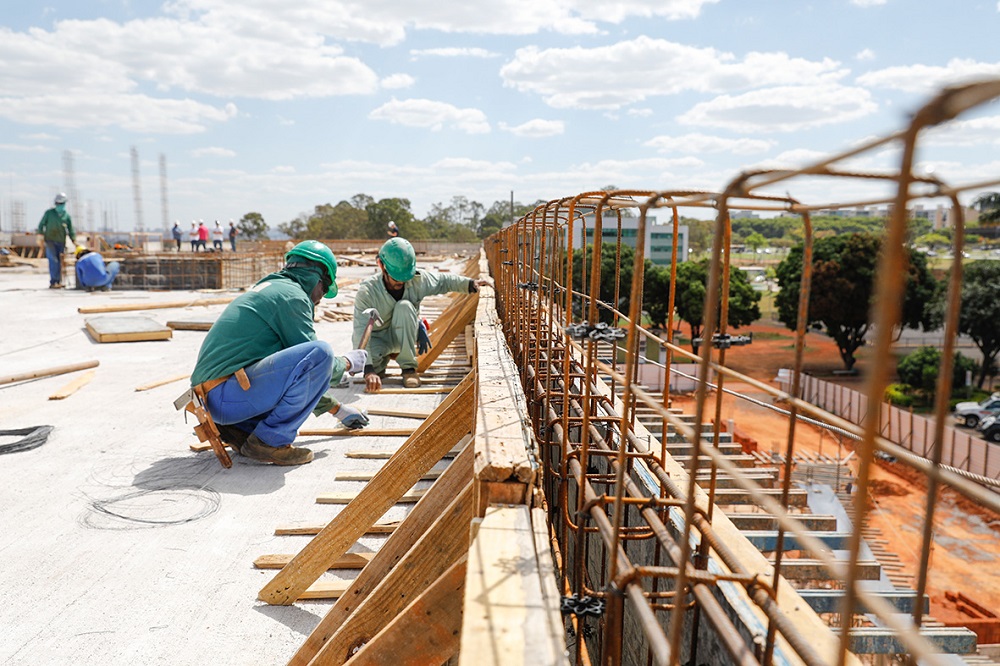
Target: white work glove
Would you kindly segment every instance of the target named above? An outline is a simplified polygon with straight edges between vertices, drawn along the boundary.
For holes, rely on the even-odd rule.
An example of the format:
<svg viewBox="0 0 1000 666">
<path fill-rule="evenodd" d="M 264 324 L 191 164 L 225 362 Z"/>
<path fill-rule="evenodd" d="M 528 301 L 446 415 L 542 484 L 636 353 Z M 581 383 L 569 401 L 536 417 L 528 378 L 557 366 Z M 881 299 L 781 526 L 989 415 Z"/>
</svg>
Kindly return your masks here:
<svg viewBox="0 0 1000 666">
<path fill-rule="evenodd" d="M 359 429 L 369 425 L 369 418 L 365 412 L 341 403 L 337 412 L 334 413 L 334 416 L 339 419 L 342 425 L 349 429 Z"/>
<path fill-rule="evenodd" d="M 350 366 L 348 371 L 350 375 L 356 375 L 362 372 L 368 361 L 368 353 L 366 350 L 356 349 L 347 352 L 344 356 L 347 360 Z"/>
</svg>

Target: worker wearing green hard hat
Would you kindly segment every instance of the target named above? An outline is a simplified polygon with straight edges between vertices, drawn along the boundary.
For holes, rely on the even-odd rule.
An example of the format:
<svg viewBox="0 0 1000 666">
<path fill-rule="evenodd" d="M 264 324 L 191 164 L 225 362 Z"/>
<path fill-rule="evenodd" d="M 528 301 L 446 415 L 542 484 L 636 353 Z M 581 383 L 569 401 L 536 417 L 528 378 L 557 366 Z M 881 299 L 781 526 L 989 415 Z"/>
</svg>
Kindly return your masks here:
<svg viewBox="0 0 1000 666">
<path fill-rule="evenodd" d="M 402 372 L 402 383 L 405 388 L 416 388 L 420 386 L 417 353 L 429 350 L 430 342 L 426 327 L 419 319 L 419 304 L 425 297 L 453 292 L 476 292 L 480 286 L 492 284 L 489 280 L 479 280 L 461 276 L 416 269 L 416 253 L 408 240 L 395 236 L 384 243 L 378 253 L 377 264 L 380 271 L 361 282 L 355 299 L 353 343 L 355 347 L 360 347 L 368 329 L 367 349 L 370 363 L 365 367 L 366 392 L 380 391 L 389 361 L 394 357 Z"/>
<path fill-rule="evenodd" d="M 333 413 L 346 428 L 360 428 L 368 424 L 367 414 L 325 395 L 328 389 L 339 384 L 344 373 L 359 374 L 367 364 L 367 355 L 362 349 L 335 356 L 329 343 L 317 339 L 314 327 L 314 309 L 323 299 L 337 296 L 337 262 L 329 247 L 312 239 L 296 245 L 285 254 L 286 265 L 279 271 L 266 276 L 227 306 L 205 337 L 191 379 L 192 389 L 199 389 L 205 396 L 204 402 L 224 442 L 248 458 L 283 465 L 297 465 L 313 460 L 311 450 L 292 446 L 299 428 L 310 414 Z"/>
</svg>

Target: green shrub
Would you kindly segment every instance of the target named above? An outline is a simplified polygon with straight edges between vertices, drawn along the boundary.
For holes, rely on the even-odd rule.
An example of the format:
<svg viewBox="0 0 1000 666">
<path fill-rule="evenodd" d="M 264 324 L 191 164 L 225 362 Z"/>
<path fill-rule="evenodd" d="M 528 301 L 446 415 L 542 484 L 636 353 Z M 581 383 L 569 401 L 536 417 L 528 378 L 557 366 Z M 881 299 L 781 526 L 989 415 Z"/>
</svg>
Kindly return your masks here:
<svg viewBox="0 0 1000 666">
<path fill-rule="evenodd" d="M 908 384 L 895 383 L 887 386 L 885 393 L 884 399 L 893 405 L 900 407 L 911 407 L 914 403 L 914 398 L 911 394 L 912 388 Z"/>
</svg>

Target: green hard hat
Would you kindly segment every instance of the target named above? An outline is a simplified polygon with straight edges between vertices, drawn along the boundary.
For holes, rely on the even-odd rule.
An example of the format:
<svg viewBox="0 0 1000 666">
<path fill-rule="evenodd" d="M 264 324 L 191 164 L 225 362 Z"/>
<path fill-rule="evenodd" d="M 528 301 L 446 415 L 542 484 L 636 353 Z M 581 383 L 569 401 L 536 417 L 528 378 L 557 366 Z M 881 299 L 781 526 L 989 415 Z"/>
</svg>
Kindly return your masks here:
<svg viewBox="0 0 1000 666">
<path fill-rule="evenodd" d="M 416 261 L 415 252 L 410 242 L 403 238 L 395 237 L 385 242 L 379 251 L 378 256 L 390 277 L 400 282 L 407 282 L 414 277 L 416 270 Z"/>
<path fill-rule="evenodd" d="M 336 257 L 328 246 L 316 240 L 308 240 L 300 243 L 286 253 L 285 258 L 286 262 L 292 261 L 292 257 L 300 257 L 320 263 L 327 268 L 332 283 L 325 295 L 326 298 L 333 298 L 339 293 L 336 281 L 337 269 Z"/>
</svg>

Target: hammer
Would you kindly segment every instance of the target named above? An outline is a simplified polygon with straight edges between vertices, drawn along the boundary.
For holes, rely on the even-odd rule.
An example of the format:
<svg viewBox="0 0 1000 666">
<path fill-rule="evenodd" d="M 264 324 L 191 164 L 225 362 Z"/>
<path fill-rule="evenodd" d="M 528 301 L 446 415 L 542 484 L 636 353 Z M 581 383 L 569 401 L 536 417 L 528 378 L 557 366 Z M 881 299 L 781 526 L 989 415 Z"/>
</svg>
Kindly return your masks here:
<svg viewBox="0 0 1000 666">
<path fill-rule="evenodd" d="M 369 320 L 364 331 L 358 348 L 362 350 L 366 349 L 368 343 L 373 329 L 374 325 L 382 325 L 383 321 L 380 316 L 376 308 L 368 308 L 361 313 L 369 315 Z"/>
</svg>

